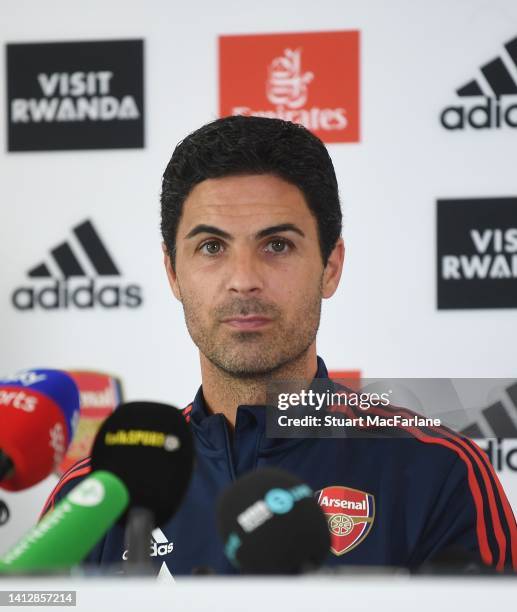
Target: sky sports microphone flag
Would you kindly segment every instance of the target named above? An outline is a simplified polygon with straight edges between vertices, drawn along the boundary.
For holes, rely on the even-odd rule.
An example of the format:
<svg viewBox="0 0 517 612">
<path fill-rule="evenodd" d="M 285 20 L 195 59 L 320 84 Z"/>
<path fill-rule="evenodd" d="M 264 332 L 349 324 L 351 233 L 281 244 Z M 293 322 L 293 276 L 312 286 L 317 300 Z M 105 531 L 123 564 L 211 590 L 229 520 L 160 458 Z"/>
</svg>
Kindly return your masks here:
<svg viewBox="0 0 517 612">
<path fill-rule="evenodd" d="M 68 569 L 80 563 L 127 507 L 129 500 L 129 495 L 126 487 L 119 478 L 109 472 L 97 471 L 79 484 L 50 512 L 34 527 L 9 551 L 0 560 L 0 573 L 17 573 Z"/>
<path fill-rule="evenodd" d="M 76 428 L 80 407 L 79 392 L 77 386 L 70 376 L 62 371 L 47 369 L 22 370 L 10 378 L 0 379 L 0 487 L 13 491 L 25 489 L 38 483 L 50 474 L 59 464 L 70 443 Z"/>
<path fill-rule="evenodd" d="M 330 548 L 330 538 L 326 519 L 309 486 L 288 472 L 275 468 L 264 468 L 245 475 L 224 492 L 219 501 L 217 514 L 219 531 L 223 539 L 226 556 L 233 565 L 245 574 L 299 574 L 319 568 L 328 556 Z"/>
</svg>

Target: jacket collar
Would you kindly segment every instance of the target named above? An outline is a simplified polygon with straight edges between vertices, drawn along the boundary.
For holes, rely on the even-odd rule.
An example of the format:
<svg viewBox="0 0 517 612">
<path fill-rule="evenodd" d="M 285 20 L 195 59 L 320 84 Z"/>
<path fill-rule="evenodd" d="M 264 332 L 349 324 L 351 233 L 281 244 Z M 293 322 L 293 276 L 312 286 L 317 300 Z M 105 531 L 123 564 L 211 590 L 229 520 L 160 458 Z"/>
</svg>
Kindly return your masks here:
<svg viewBox="0 0 517 612">
<path fill-rule="evenodd" d="M 206 405 L 201 384 L 192 403 L 192 409 L 190 412 L 190 421 L 195 429 L 202 429 L 205 433 L 209 433 L 210 429 L 216 426 L 214 421 L 220 422 L 222 415 L 219 413 L 210 413 Z M 333 386 L 332 382 L 329 378 L 327 368 L 322 358 L 317 355 L 317 371 L 310 387 L 315 390 L 322 389 L 327 389 Z M 236 422 L 239 420 L 240 416 L 246 413 L 253 415 L 259 424 L 265 428 L 265 405 L 239 405 L 237 411 Z"/>
</svg>

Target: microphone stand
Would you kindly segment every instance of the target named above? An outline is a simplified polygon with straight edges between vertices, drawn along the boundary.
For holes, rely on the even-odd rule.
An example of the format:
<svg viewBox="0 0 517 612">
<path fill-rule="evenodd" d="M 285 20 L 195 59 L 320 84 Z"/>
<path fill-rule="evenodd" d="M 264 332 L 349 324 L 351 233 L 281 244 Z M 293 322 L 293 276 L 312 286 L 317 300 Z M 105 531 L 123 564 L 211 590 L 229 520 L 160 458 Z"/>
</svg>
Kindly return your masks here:
<svg viewBox="0 0 517 612">
<path fill-rule="evenodd" d="M 151 535 L 155 525 L 155 521 L 153 512 L 147 508 L 139 507 L 134 507 L 129 510 L 125 532 L 125 547 L 128 552 L 128 556 L 125 574 L 133 576 L 149 576 L 157 574 L 150 557 L 150 545 Z"/>
</svg>

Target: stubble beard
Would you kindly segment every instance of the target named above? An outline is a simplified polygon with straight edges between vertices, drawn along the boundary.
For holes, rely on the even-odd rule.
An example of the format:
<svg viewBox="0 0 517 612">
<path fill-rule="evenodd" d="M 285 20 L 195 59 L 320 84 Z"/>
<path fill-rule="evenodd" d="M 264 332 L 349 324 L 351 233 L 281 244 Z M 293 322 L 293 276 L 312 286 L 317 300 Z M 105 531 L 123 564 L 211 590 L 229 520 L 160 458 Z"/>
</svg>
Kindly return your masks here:
<svg viewBox="0 0 517 612">
<path fill-rule="evenodd" d="M 224 306 L 211 313 L 211 324 L 206 324 L 199 315 L 201 303 L 193 296 L 181 295 L 186 325 L 192 339 L 200 351 L 214 366 L 233 378 L 248 379 L 264 379 L 302 358 L 316 339 L 321 313 L 322 290 L 321 278 L 319 285 L 311 296 L 305 295 L 294 318 L 286 324 L 282 319 L 281 312 L 275 305 L 267 304 L 256 298 L 234 300 L 231 305 Z M 231 331 L 226 324 L 220 322 L 222 318 L 238 315 L 244 316 L 251 313 L 273 318 L 273 330 L 255 331 Z"/>
</svg>

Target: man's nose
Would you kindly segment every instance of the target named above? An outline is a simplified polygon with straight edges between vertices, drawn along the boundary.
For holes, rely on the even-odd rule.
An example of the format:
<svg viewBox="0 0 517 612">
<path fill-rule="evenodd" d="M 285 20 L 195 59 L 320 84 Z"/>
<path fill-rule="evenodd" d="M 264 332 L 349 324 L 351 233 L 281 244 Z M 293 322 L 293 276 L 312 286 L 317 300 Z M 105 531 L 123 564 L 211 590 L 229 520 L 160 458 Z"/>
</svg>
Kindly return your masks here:
<svg viewBox="0 0 517 612">
<path fill-rule="evenodd" d="M 232 258 L 228 263 L 227 289 L 234 292 L 245 293 L 258 292 L 263 289 L 263 280 L 261 272 L 260 265 L 255 254 L 248 249 L 243 249 L 234 253 Z"/>
</svg>

